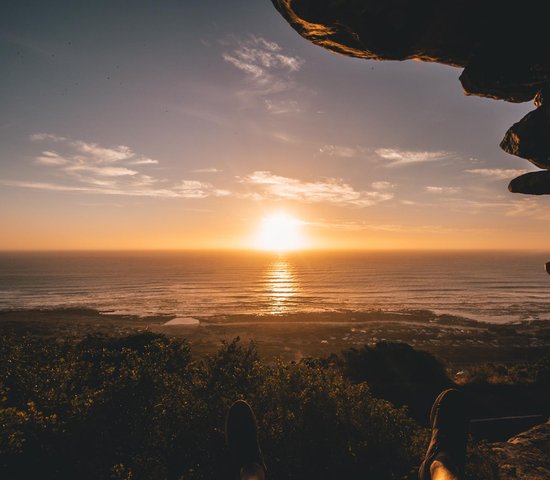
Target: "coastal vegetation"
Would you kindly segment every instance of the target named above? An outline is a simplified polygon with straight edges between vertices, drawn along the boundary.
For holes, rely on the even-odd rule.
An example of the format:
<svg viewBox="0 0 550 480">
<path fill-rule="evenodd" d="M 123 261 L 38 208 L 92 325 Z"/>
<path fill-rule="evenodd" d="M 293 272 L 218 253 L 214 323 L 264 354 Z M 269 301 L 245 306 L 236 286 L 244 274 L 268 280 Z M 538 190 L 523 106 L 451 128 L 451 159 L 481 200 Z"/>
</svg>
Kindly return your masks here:
<svg viewBox="0 0 550 480">
<path fill-rule="evenodd" d="M 62 341 L 54 338 L 7 334 L 0 338 L 0 474 L 4 478 L 109 479 L 221 479 L 226 464 L 223 426 L 226 409 L 235 399 L 244 398 L 252 404 L 258 416 L 261 440 L 271 478 L 333 479 L 338 478 L 369 478 L 384 479 L 413 478 L 426 446 L 429 431 L 410 416 L 408 410 L 374 394 L 368 379 L 384 395 L 380 387 L 406 356 L 409 364 L 401 363 L 404 373 L 431 365 L 426 374 L 434 382 L 447 381 L 438 361 L 429 355 L 394 345 L 382 345 L 371 352 L 352 352 L 325 358 L 305 358 L 298 362 L 261 361 L 254 344 L 235 340 L 223 343 L 215 353 L 194 358 L 187 340 L 146 332 L 122 336 L 91 335 L 77 341 Z M 471 478 L 494 479 L 494 466 L 482 445 L 473 445 L 470 451 Z M 361 364 L 369 355 L 375 368 L 360 376 Z"/>
</svg>

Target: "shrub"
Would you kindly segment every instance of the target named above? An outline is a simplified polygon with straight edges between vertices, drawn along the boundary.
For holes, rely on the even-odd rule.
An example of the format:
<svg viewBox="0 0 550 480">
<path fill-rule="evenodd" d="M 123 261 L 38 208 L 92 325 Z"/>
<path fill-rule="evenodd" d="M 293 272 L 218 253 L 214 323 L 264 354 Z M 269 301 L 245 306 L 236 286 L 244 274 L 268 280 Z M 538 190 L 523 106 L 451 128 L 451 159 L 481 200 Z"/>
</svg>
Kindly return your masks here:
<svg viewBox="0 0 550 480">
<path fill-rule="evenodd" d="M 189 346 L 185 341 L 147 333 L 121 337 L 91 336 L 77 343 L 62 343 L 49 339 L 3 336 L 0 342 L 0 477 L 23 479 L 175 479 L 200 480 L 223 478 L 225 466 L 223 425 L 226 411 L 234 399 L 245 398 L 252 404 L 258 416 L 261 440 L 272 479 L 304 479 L 365 478 L 388 479 L 405 478 L 418 465 L 426 443 L 426 432 L 406 415 L 406 411 L 373 396 L 366 383 L 352 382 L 329 363 L 310 359 L 297 363 L 268 365 L 260 360 L 253 344 L 243 345 L 238 340 L 223 344 L 215 354 L 193 361 Z"/>
</svg>

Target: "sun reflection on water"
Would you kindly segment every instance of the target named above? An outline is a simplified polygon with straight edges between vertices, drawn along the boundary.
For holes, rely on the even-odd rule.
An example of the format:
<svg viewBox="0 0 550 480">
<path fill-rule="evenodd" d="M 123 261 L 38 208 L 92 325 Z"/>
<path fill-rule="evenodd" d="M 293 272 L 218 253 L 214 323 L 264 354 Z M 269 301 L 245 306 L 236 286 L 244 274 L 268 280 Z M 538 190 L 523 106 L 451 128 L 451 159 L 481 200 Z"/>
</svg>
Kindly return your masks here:
<svg viewBox="0 0 550 480">
<path fill-rule="evenodd" d="M 269 308 L 271 314 L 280 314 L 289 310 L 291 306 L 291 300 L 297 293 L 298 289 L 294 266 L 283 257 L 285 256 L 279 256 L 269 265 L 264 275 L 264 283 L 267 295 L 270 301 Z"/>
</svg>

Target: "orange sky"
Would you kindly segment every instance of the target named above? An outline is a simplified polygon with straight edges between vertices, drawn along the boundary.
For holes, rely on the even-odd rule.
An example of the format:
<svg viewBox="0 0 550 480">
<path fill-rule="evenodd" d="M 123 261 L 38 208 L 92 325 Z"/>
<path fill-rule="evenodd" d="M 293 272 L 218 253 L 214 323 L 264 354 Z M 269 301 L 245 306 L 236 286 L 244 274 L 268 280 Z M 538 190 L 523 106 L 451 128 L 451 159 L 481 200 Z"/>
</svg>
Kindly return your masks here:
<svg viewBox="0 0 550 480">
<path fill-rule="evenodd" d="M 0 122 L 0 250 L 157 249 L 250 248 L 264 217 L 282 211 L 300 220 L 303 238 L 312 249 L 543 249 L 550 232 L 549 199 L 511 195 L 505 187 L 511 178 L 532 168 L 529 163 L 501 152 L 497 145 L 507 128 L 534 107 L 463 96 L 454 68 L 415 62 L 371 62 L 337 56 L 306 42 L 293 31 L 268 2 L 235 1 L 229 10 L 207 1 L 187 2 L 153 11 L 141 4 L 130 12 L 115 3 L 108 10 L 87 3 L 86 23 L 79 22 L 83 5 L 68 4 L 62 19 L 46 5 L 32 10 L 14 4 L 5 18 L 6 29 L 0 41 L 5 67 L 0 83 L 3 100 Z"/>
</svg>

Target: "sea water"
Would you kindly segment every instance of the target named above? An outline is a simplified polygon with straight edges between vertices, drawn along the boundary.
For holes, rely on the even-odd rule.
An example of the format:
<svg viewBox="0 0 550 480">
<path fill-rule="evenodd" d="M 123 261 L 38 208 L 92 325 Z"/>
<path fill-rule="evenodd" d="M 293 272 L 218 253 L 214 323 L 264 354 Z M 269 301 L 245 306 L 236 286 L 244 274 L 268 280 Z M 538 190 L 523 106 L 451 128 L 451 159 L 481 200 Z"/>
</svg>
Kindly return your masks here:
<svg viewBox="0 0 550 480">
<path fill-rule="evenodd" d="M 550 319 L 550 276 L 544 272 L 543 265 L 550 257 L 539 253 L 465 253 L 379 252 L 341 253 L 313 252 L 289 254 L 237 252 L 67 252 L 63 253 L 0 253 L 0 310 L 15 309 L 86 307 L 105 312 L 150 315 L 203 316 L 237 314 L 273 314 L 349 310 L 395 310 L 425 309 L 499 323 L 519 320 Z"/>
</svg>

